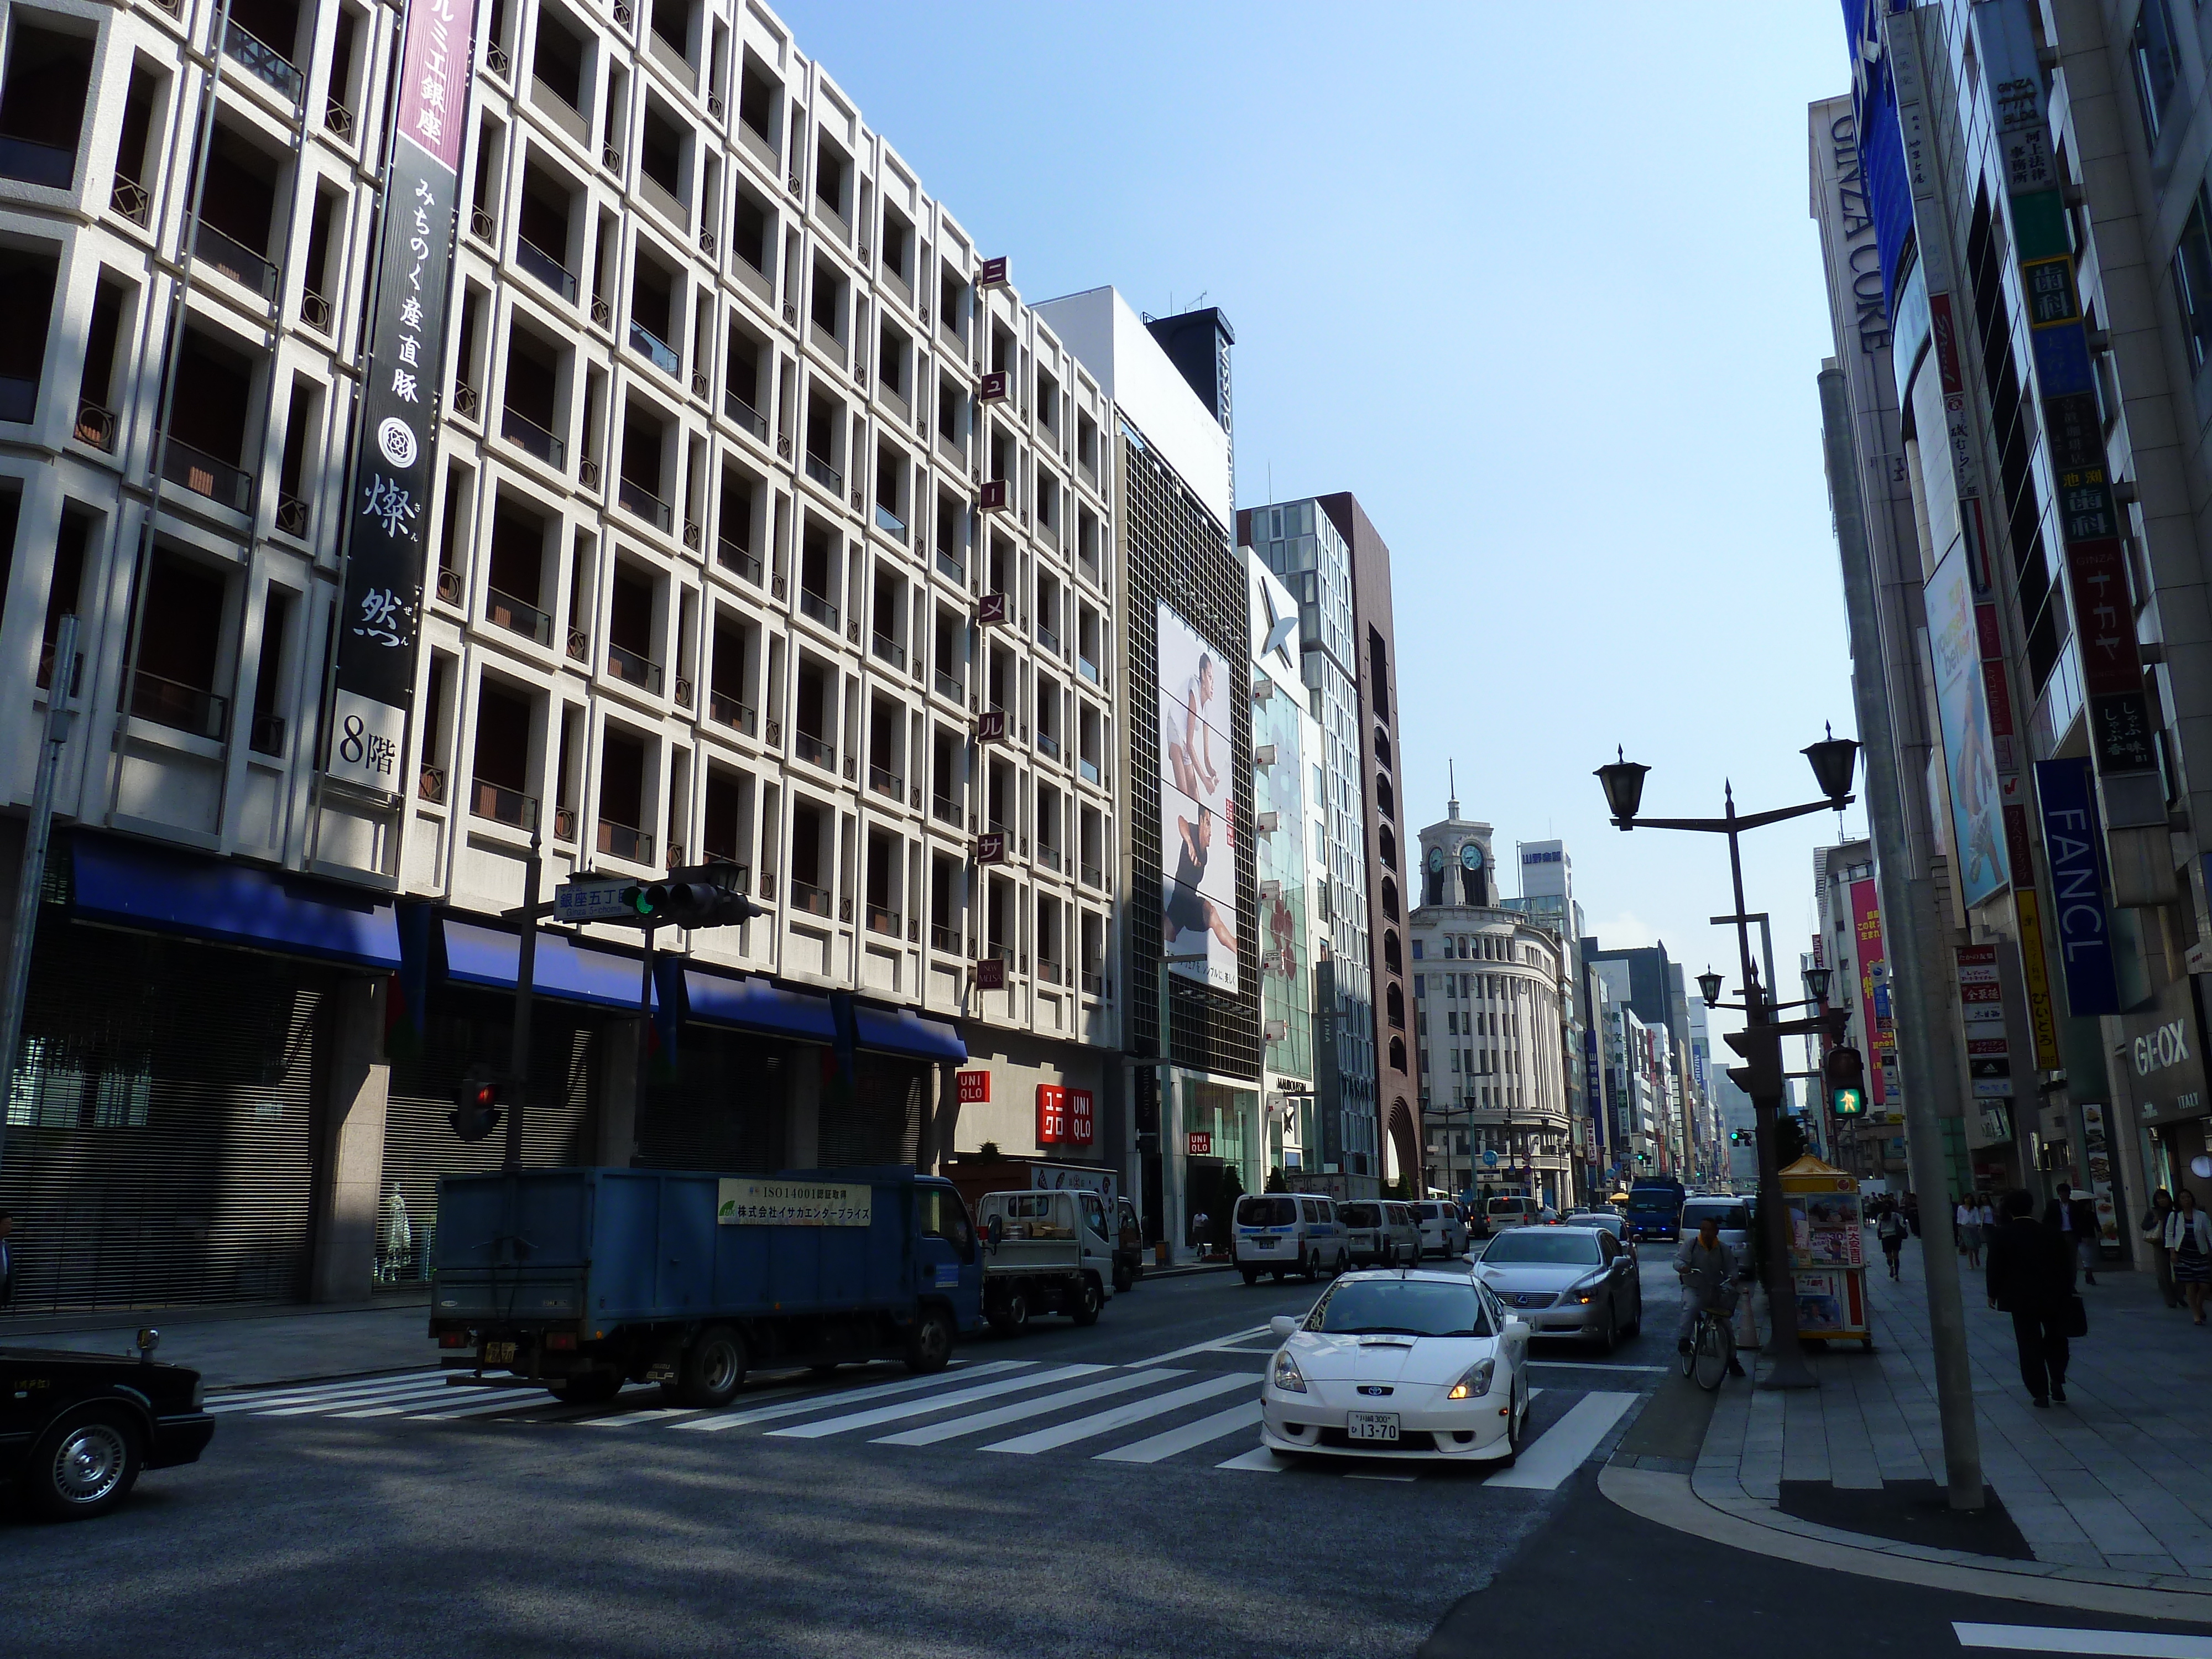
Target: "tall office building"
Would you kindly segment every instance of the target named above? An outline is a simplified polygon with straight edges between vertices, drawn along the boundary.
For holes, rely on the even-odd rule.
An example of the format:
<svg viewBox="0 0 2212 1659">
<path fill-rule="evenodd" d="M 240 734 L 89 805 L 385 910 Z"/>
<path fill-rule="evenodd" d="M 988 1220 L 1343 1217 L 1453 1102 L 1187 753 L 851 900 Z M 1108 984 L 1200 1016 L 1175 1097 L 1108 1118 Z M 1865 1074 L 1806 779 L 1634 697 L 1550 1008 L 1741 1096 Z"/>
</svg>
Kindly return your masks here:
<svg viewBox="0 0 2212 1659">
<path fill-rule="evenodd" d="M 399 9 L 339 0 L 147 0 L 132 5 L 9 9 L 0 69 L 0 283 L 12 321 L 0 346 L 0 671 L 11 690 L 0 791 L 21 811 L 49 695 L 77 711 L 57 800 L 63 830 L 36 925 L 30 1006 L 0 1199 L 40 1243 L 17 1305 L 358 1296 L 423 1273 L 440 1172 L 497 1164 L 499 1143 L 460 1144 L 443 1120 L 465 1066 L 504 1060 L 525 859 L 536 842 L 550 884 L 582 872 L 643 881 L 673 864 L 719 862 L 768 912 L 746 926 L 659 937 L 661 1042 L 643 1074 L 635 930 L 549 927 L 538 950 L 528 1157 L 727 1168 L 922 1160 L 980 1144 L 1119 1167 L 1130 1143 L 1109 1103 L 1129 990 L 1106 944 L 1122 904 L 1121 504 L 1159 495 L 1100 384 L 769 10 L 684 0 L 605 9 L 487 3 L 473 35 L 422 36 L 400 87 Z M 1214 504 L 1221 648 L 1243 667 L 1243 597 Z M 52 660 L 63 613 L 80 617 L 76 661 Z M 11 811 L 0 891 L 14 892 L 21 819 Z"/>
<path fill-rule="evenodd" d="M 1348 1196 L 1374 1196 L 1384 1178 L 1377 1115 L 1378 1058 L 1377 970 L 1370 890 L 1371 844 L 1364 817 L 1368 784 L 1353 610 L 1353 582 L 1350 542 L 1317 500 L 1309 499 L 1238 510 L 1237 538 L 1279 578 L 1298 603 L 1302 672 L 1310 714 L 1321 726 L 1326 749 L 1316 832 L 1325 843 L 1329 878 L 1316 905 L 1331 929 L 1331 950 L 1316 969 L 1316 1006 L 1330 1013 L 1316 1061 L 1320 1173 L 1342 1177 Z M 1400 1147 L 1400 1170 L 1419 1163 Z"/>
<path fill-rule="evenodd" d="M 1838 350 L 1820 377 L 1870 781 L 1894 771 L 1899 822 L 1875 821 L 1875 872 L 1899 1005 L 1903 1085 L 1908 1114 L 1929 1113 L 1943 1133 L 1944 1168 L 1911 1170 L 1921 1191 L 2015 1176 L 2089 1187 L 2114 1251 L 2136 1249 L 2130 1225 L 2153 1187 L 2185 1181 L 2204 1148 L 2203 1043 L 2160 1043 L 2160 1031 L 2200 1031 L 2208 913 L 2199 814 L 2212 823 L 2212 731 L 2202 689 L 2212 634 L 2200 572 L 2212 532 L 2205 362 L 2212 354 L 2212 249 L 2203 143 L 2212 119 L 2206 48 L 2190 7 L 2162 0 L 2112 9 L 1949 0 L 1915 8 L 1847 6 L 1850 93 L 1810 111 L 1812 213 L 1820 233 Z"/>
<path fill-rule="evenodd" d="M 1148 1230 L 1184 1249 L 1193 1214 L 1221 1214 L 1218 1194 L 1227 1175 L 1249 1191 L 1264 1178 L 1261 951 L 1253 764 L 1254 679 L 1246 568 L 1233 550 L 1227 430 L 1119 294 L 1105 287 L 1041 304 L 1036 309 L 1113 401 L 1114 567 L 1121 623 L 1116 706 L 1121 715 L 1122 881 L 1128 902 L 1122 933 L 1127 1049 L 1144 1152 L 1138 1167 Z"/>
</svg>

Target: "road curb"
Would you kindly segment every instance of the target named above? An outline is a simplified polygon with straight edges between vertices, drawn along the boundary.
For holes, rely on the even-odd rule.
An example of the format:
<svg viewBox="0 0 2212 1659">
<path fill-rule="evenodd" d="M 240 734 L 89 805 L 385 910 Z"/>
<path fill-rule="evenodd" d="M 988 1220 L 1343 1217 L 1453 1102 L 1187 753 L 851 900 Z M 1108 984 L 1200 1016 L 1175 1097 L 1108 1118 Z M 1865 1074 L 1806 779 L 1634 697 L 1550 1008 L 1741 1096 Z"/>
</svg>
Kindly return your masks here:
<svg viewBox="0 0 2212 1659">
<path fill-rule="evenodd" d="M 2212 1620 L 2212 1583 L 2143 1575 L 2110 1575 L 2057 1563 L 2020 1562 L 1868 1537 L 1790 1517 L 1753 1499 L 1718 1505 L 1696 1491 L 1690 1474 L 1616 1461 L 1600 1471 L 1599 1488 L 1608 1499 L 1643 1518 L 1729 1547 L 1837 1571 L 1935 1589 L 2149 1620 L 2202 1622 Z"/>
</svg>

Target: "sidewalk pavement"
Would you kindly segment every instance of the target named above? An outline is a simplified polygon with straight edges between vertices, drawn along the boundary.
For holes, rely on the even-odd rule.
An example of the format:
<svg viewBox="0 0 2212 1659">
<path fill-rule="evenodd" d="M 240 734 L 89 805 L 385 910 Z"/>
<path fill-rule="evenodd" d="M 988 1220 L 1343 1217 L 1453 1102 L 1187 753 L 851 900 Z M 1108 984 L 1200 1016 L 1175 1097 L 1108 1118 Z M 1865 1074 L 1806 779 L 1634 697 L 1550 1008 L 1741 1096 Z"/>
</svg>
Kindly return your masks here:
<svg viewBox="0 0 2212 1659">
<path fill-rule="evenodd" d="M 2033 1409 L 2021 1379 L 2009 1316 L 1987 1309 L 1981 1273 L 1960 1264 L 1984 1475 L 2018 1532 L 2015 1539 L 2000 1522 L 1975 1522 L 1993 1542 L 2024 1543 L 2030 1559 L 1874 1537 L 1803 1518 L 1804 1511 L 1837 1516 L 1886 1506 L 1901 1523 L 1891 1530 L 1957 1539 L 1961 1529 L 1931 1508 L 1916 1516 L 1903 1482 L 1942 1483 L 1946 1478 L 1919 1243 L 1906 1249 L 1901 1280 L 1892 1284 L 1876 1257 L 1868 1279 L 1876 1352 L 1842 1343 L 1812 1358 L 1818 1391 L 1765 1393 L 1733 1382 L 1722 1389 L 1687 1486 L 1709 1514 L 1790 1536 L 1793 1553 L 1816 1541 L 1916 1564 L 1976 1569 L 1984 1593 L 2110 1608 L 2164 1606 L 2146 1616 L 2212 1619 L 2212 1439 L 2200 1421 L 2212 1380 L 2212 1331 L 2165 1307 L 2149 1275 L 2114 1270 L 2082 1286 L 2090 1333 L 2073 1344 L 2067 1405 Z M 1648 1468 L 1615 1471 L 1626 1492 L 1650 1492 L 1683 1477 Z M 1926 1573 L 1850 1568 L 1927 1582 Z"/>
<path fill-rule="evenodd" d="M 161 1332 L 157 1358 L 198 1369 L 210 1389 L 229 1389 L 299 1381 L 323 1381 L 437 1364 L 438 1351 L 427 1336 L 428 1296 L 417 1295 L 405 1299 L 327 1307 L 266 1306 L 175 1308 L 107 1316 L 0 1318 L 0 1346 L 114 1353 L 134 1351 L 136 1330 L 149 1325 Z"/>
</svg>

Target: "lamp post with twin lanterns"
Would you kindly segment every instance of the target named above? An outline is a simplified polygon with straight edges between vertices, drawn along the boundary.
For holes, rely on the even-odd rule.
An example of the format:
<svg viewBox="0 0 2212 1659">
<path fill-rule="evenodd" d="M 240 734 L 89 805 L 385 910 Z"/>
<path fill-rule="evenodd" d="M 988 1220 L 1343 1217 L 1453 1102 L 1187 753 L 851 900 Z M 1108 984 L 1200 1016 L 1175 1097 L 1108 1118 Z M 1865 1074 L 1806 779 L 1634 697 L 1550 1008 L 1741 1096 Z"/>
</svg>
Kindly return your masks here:
<svg viewBox="0 0 2212 1659">
<path fill-rule="evenodd" d="M 1617 754 L 1616 762 L 1596 768 L 1613 824 L 1625 832 L 1641 827 L 1725 835 L 1729 842 L 1735 914 L 1712 920 L 1733 924 L 1737 931 L 1744 1000 L 1739 1004 L 1721 1004 L 1722 975 L 1711 970 L 1698 977 L 1699 988 L 1708 1007 L 1740 1007 L 1746 1015 L 1745 1029 L 1725 1038 L 1747 1063 L 1729 1073 L 1753 1101 L 1759 1170 L 1759 1222 L 1764 1237 L 1771 1333 L 1765 1352 L 1769 1364 L 1760 1386 L 1774 1389 L 1817 1387 L 1799 1342 L 1788 1220 L 1780 1188 L 1777 1126 L 1784 1091 L 1781 1038 L 1823 1029 L 1823 1018 L 1777 1022 L 1775 1012 L 1805 1003 L 1776 1004 L 1759 983 L 1751 950 L 1739 841 L 1743 832 L 1822 811 L 1839 811 L 1850 804 L 1858 744 L 1851 739 L 1833 738 L 1832 727 L 1826 738 L 1803 750 L 1824 796 L 1816 801 L 1750 814 L 1737 813 L 1731 783 L 1724 785 L 1724 813 L 1720 818 L 1660 818 L 1638 817 L 1644 781 L 1650 769 Z"/>
</svg>

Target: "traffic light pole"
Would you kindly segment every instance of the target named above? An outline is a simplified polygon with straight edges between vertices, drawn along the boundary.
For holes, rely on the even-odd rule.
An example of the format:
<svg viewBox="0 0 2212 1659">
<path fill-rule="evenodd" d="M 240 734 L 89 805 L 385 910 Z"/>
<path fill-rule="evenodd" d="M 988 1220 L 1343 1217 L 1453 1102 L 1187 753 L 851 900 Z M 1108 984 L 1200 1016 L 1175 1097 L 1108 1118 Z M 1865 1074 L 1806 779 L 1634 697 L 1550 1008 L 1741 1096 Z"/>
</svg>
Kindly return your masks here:
<svg viewBox="0 0 2212 1659">
<path fill-rule="evenodd" d="M 524 1115 L 528 1079 L 536 948 L 538 927 L 543 864 L 541 834 L 533 822 L 529 854 L 526 862 L 525 893 L 520 941 L 507 1081 L 508 1093 L 504 1169 L 510 1173 L 521 1169 Z"/>
</svg>

